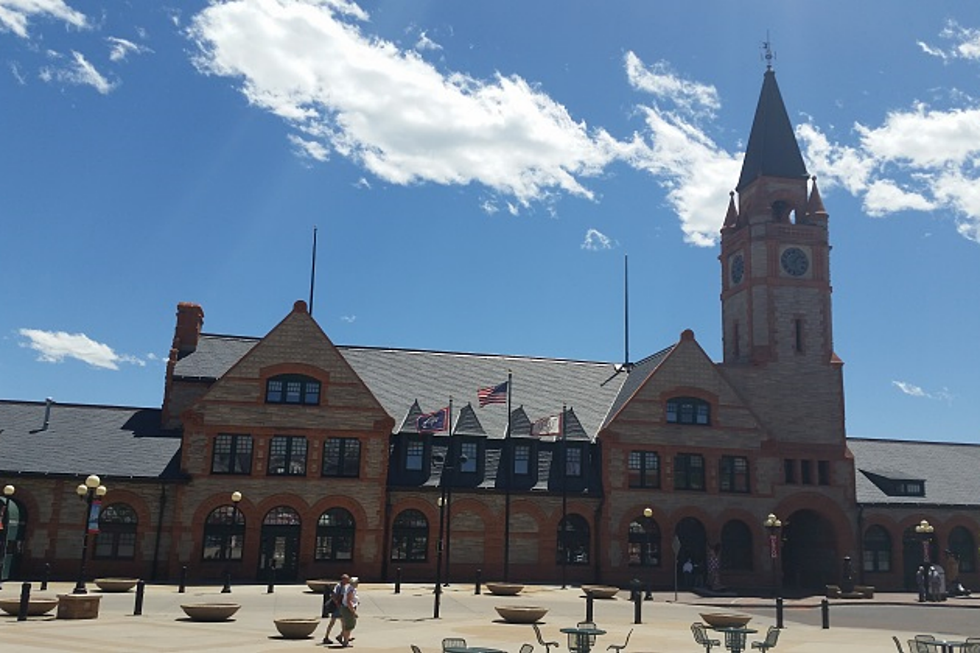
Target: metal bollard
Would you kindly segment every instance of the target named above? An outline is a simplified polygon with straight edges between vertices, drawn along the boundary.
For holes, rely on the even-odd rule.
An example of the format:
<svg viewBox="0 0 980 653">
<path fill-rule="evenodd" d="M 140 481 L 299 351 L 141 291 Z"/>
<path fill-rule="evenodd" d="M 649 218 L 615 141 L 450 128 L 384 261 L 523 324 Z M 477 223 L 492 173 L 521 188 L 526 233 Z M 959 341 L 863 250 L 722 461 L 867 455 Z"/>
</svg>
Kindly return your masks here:
<svg viewBox="0 0 980 653">
<path fill-rule="evenodd" d="M 830 627 L 829 602 L 826 598 L 821 601 L 822 625 L 822 629 L 829 629 Z"/>
<path fill-rule="evenodd" d="M 274 593 L 275 588 L 276 574 L 276 568 L 274 560 L 270 567 L 269 574 L 269 580 L 267 586 L 267 594 Z"/>
<path fill-rule="evenodd" d="M 476 573 L 475 594 L 480 596 L 481 592 L 482 569 L 477 568 Z"/>
<path fill-rule="evenodd" d="M 585 621 L 590 622 L 594 621 L 593 617 L 594 609 L 594 599 L 593 595 L 591 591 L 586 591 L 586 606 Z"/>
<path fill-rule="evenodd" d="M 643 596 L 641 592 L 637 589 L 634 600 L 634 624 L 642 624 L 642 612 Z"/>
<path fill-rule="evenodd" d="M 231 572 L 226 570 L 224 577 L 224 585 L 220 593 L 231 593 Z"/>
<path fill-rule="evenodd" d="M 179 586 L 178 593 L 185 593 L 186 589 L 187 571 L 187 566 L 183 565 L 181 568 Z"/>
<path fill-rule="evenodd" d="M 402 568 L 397 566 L 396 571 L 395 582 L 394 593 L 399 594 L 401 590 Z"/>
<path fill-rule="evenodd" d="M 776 597 L 776 627 L 780 629 L 784 628 L 784 616 L 783 609 L 784 611 L 783 597 Z"/>
<path fill-rule="evenodd" d="M 134 616 L 140 616 L 143 612 L 143 605 L 145 589 L 145 581 L 141 579 L 137 582 L 136 589 L 134 611 Z"/>
<path fill-rule="evenodd" d="M 50 576 L 50 563 L 45 563 L 41 586 L 40 587 L 40 591 L 46 591 L 48 588 L 48 584 Z"/>
<path fill-rule="evenodd" d="M 326 618 L 330 616 L 332 611 L 330 605 L 331 603 L 332 593 L 324 589 L 321 610 L 321 618 Z"/>
<path fill-rule="evenodd" d="M 22 585 L 17 620 L 20 621 L 24 621 L 27 619 L 31 590 L 31 584 L 25 581 Z"/>
</svg>

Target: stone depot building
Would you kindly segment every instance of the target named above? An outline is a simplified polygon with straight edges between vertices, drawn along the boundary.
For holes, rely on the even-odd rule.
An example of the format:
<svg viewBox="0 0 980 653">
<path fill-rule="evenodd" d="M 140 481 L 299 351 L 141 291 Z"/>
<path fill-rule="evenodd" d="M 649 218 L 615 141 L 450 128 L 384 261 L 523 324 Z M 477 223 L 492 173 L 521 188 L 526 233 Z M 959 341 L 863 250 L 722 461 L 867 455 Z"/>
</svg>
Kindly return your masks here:
<svg viewBox="0 0 980 653">
<path fill-rule="evenodd" d="M 219 581 L 227 572 L 238 582 L 264 579 L 274 564 L 279 582 L 354 573 L 368 580 L 431 580 L 440 558 L 453 580 L 489 579 L 626 585 L 632 578 L 667 588 L 688 559 L 696 571 L 680 575 L 682 584 L 702 581 L 709 550 L 719 545 L 722 584 L 750 592 L 778 583 L 804 592 L 839 580 L 844 556 L 852 557 L 859 581 L 884 589 L 908 588 L 925 554 L 940 562 L 948 549 L 958 553 L 964 585 L 978 587 L 977 538 L 980 527 L 980 446 L 847 438 L 842 365 L 833 348 L 829 218 L 814 179 L 809 178 L 772 70 L 766 71 L 741 173 L 721 230 L 720 266 L 723 360 L 712 361 L 688 329 L 671 345 L 633 364 L 335 345 L 300 301 L 263 337 L 216 335 L 203 331 L 204 311 L 198 304 L 179 303 L 161 407 L 145 408 L 0 400 L 0 484 L 16 487 L 4 505 L 2 578 L 36 579 L 48 563 L 53 577 L 73 578 L 79 568 L 86 509 L 75 488 L 94 472 L 108 488 L 87 551 L 87 575 L 175 580 L 186 565 L 191 582 Z M 481 407 L 476 390 L 508 382 L 494 401 Z M 449 407 L 447 429 L 421 417 Z M 770 512 L 783 522 L 777 535 L 762 524 Z M 924 537 L 914 529 L 925 518 L 935 530 Z M 444 551 L 438 555 L 440 522 L 445 522 Z"/>
</svg>

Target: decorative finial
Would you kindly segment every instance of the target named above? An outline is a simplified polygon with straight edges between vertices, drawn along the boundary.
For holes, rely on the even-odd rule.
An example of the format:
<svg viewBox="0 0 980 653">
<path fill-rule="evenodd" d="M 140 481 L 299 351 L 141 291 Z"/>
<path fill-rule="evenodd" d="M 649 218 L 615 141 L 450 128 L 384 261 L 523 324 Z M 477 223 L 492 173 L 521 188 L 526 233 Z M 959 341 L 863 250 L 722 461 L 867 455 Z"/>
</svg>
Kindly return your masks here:
<svg viewBox="0 0 980 653">
<path fill-rule="evenodd" d="M 772 70 L 772 62 L 775 58 L 775 54 L 772 48 L 768 30 L 766 40 L 762 44 L 762 49 L 764 53 L 763 57 L 766 61 L 767 71 Z"/>
</svg>

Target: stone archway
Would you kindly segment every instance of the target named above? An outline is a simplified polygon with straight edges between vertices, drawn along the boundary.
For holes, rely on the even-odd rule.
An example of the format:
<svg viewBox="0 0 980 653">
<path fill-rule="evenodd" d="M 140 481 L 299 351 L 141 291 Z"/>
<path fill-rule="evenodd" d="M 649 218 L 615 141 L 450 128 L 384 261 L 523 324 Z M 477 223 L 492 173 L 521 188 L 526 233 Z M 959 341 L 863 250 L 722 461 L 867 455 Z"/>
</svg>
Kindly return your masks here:
<svg viewBox="0 0 980 653">
<path fill-rule="evenodd" d="M 707 536 L 704 526 L 701 521 L 693 517 L 685 517 L 678 522 L 675 528 L 675 537 L 680 541 L 680 548 L 676 557 L 677 572 L 681 586 L 687 588 L 705 586 L 707 577 L 706 561 L 707 545 Z M 685 571 L 685 565 L 689 559 L 693 566 L 693 571 Z"/>
<path fill-rule="evenodd" d="M 836 533 L 830 520 L 813 510 L 803 509 L 792 513 L 784 523 L 782 534 L 782 571 L 784 587 L 791 590 L 803 591 L 821 589 L 827 584 L 833 583 L 837 576 L 838 557 Z"/>
</svg>

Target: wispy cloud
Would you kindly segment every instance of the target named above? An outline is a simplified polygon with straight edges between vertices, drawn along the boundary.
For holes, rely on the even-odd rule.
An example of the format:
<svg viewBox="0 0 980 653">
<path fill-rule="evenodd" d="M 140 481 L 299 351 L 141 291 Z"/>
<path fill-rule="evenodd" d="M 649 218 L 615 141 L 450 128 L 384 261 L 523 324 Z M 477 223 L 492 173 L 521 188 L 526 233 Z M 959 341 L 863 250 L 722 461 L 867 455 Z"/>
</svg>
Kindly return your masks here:
<svg viewBox="0 0 980 653">
<path fill-rule="evenodd" d="M 415 49 L 421 51 L 427 50 L 432 51 L 442 50 L 442 46 L 430 39 L 425 31 L 422 31 L 415 45 Z"/>
<path fill-rule="evenodd" d="M 606 235 L 593 228 L 587 230 L 583 243 L 582 242 L 581 248 L 589 251 L 593 251 L 611 249 L 612 245 L 610 240 Z"/>
<path fill-rule="evenodd" d="M 69 6 L 61 0 L 0 0 L 0 31 L 8 31 L 22 38 L 29 38 L 28 27 L 30 20 L 36 17 L 60 20 L 68 25 L 81 29 L 87 27 L 87 21 L 85 15 Z"/>
<path fill-rule="evenodd" d="M 937 392 L 928 392 L 919 386 L 907 382 L 901 381 L 893 380 L 892 385 L 898 388 L 902 393 L 912 397 L 939 400 L 952 404 L 954 396 L 945 389 Z"/>
<path fill-rule="evenodd" d="M 150 48 L 130 41 L 125 39 L 110 36 L 105 39 L 110 48 L 110 61 L 117 62 L 125 61 L 130 54 L 142 54 L 152 52 Z"/>
<path fill-rule="evenodd" d="M 710 115 L 721 106 L 717 90 L 712 86 L 681 78 L 672 71 L 668 62 L 662 61 L 646 66 L 634 52 L 628 52 L 625 57 L 625 66 L 629 81 L 634 88 L 652 94 L 660 99 L 669 101 L 685 111 L 697 113 L 704 112 Z"/>
<path fill-rule="evenodd" d="M 46 82 L 58 81 L 64 83 L 75 85 L 90 86 L 103 95 L 107 94 L 113 90 L 116 85 L 110 82 L 80 53 L 72 50 L 72 59 L 61 64 L 62 57 L 57 55 L 58 63 L 44 68 L 40 72 L 41 79 Z"/>
<path fill-rule="evenodd" d="M 980 60 L 980 30 L 972 28 L 961 27 L 956 21 L 949 21 L 939 36 L 952 44 L 946 48 L 928 44 L 922 41 L 916 42 L 925 54 L 940 58 L 945 61 L 958 58 L 972 60 Z"/>
<path fill-rule="evenodd" d="M 91 339 L 83 333 L 72 334 L 62 331 L 49 331 L 21 328 L 18 333 L 28 340 L 19 344 L 38 352 L 38 361 L 53 363 L 63 362 L 67 358 L 79 360 L 94 367 L 113 370 L 118 370 L 121 362 L 145 367 L 145 362 L 137 357 L 116 352 L 109 346 Z"/>
<path fill-rule="evenodd" d="M 340 318 L 342 322 L 348 323 L 352 323 L 356 321 L 356 315 L 345 315 Z"/>
</svg>

